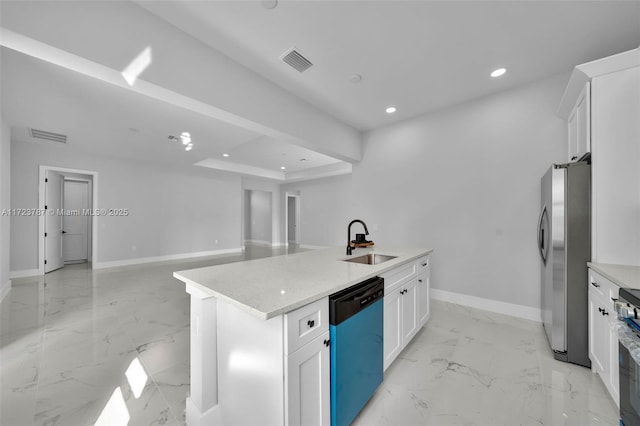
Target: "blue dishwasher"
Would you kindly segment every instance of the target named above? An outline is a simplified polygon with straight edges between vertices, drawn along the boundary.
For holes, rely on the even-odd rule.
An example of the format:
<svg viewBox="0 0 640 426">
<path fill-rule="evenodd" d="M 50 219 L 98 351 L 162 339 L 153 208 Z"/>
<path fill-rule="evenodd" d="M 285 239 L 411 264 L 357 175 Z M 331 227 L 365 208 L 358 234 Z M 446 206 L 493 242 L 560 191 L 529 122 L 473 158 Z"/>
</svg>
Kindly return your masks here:
<svg viewBox="0 0 640 426">
<path fill-rule="evenodd" d="M 383 312 L 384 278 L 375 277 L 329 296 L 330 318 L 330 336 L 331 346 L 330 355 L 331 373 L 330 377 L 331 405 L 331 426 L 349 425 L 371 397 L 383 379 Z"/>
</svg>

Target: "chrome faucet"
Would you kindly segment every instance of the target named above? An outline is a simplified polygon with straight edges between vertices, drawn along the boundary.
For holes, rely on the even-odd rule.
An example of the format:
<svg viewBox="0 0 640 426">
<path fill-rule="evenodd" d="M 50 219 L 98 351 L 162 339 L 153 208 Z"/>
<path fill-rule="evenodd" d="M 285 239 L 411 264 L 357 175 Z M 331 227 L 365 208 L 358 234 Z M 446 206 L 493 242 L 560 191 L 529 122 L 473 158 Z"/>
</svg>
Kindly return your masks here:
<svg viewBox="0 0 640 426">
<path fill-rule="evenodd" d="M 356 219 L 350 222 L 348 226 L 348 232 L 347 247 L 346 254 L 348 255 L 352 255 L 352 251 L 355 247 L 351 247 L 351 227 L 354 223 L 358 222 L 362 224 L 364 228 L 366 236 L 370 234 L 369 233 L 366 225 L 362 220 Z"/>
</svg>

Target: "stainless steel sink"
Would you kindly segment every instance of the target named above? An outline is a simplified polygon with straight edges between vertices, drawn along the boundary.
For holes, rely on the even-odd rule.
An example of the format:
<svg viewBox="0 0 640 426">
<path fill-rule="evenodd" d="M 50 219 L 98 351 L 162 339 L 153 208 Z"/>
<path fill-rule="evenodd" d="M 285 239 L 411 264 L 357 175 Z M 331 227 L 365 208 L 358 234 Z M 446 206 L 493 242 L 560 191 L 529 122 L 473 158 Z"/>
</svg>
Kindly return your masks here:
<svg viewBox="0 0 640 426">
<path fill-rule="evenodd" d="M 347 262 L 375 265 L 380 264 L 385 262 L 396 258 L 398 256 L 393 256 L 378 254 L 368 254 L 346 259 L 342 259 Z"/>
</svg>

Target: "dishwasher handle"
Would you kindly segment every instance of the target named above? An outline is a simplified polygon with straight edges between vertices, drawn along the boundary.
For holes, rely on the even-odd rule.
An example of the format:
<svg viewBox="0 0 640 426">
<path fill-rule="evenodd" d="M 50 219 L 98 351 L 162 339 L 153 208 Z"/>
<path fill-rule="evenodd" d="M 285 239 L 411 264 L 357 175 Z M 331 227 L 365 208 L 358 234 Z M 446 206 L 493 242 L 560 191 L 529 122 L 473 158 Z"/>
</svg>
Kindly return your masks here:
<svg viewBox="0 0 640 426">
<path fill-rule="evenodd" d="M 384 279 L 379 277 L 375 277 L 329 296 L 329 319 L 331 325 L 336 325 L 342 322 L 361 311 L 380 299 L 384 296 Z"/>
</svg>

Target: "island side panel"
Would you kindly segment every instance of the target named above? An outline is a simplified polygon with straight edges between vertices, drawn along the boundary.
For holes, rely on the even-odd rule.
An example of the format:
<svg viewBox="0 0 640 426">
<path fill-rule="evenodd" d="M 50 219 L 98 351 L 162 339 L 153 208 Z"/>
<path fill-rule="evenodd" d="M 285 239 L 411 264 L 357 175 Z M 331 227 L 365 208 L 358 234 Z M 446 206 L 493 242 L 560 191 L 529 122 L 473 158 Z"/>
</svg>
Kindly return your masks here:
<svg viewBox="0 0 640 426">
<path fill-rule="evenodd" d="M 217 344 L 217 299 L 186 283 L 186 291 L 191 295 L 190 332 L 191 341 L 190 346 L 190 395 L 187 399 L 187 423 L 191 425 L 201 424 L 206 418 L 210 418 L 217 407 L 218 399 Z"/>
<path fill-rule="evenodd" d="M 284 425 L 284 328 L 282 315 L 266 320 L 262 320 L 228 303 L 218 300 L 218 383 L 219 407 L 222 425 L 255 425 L 259 424 Z"/>
</svg>

